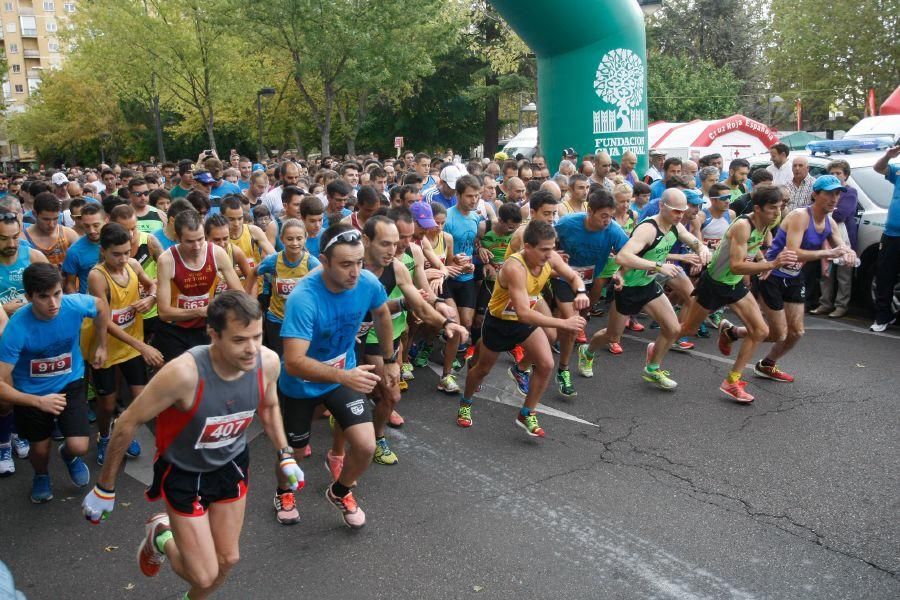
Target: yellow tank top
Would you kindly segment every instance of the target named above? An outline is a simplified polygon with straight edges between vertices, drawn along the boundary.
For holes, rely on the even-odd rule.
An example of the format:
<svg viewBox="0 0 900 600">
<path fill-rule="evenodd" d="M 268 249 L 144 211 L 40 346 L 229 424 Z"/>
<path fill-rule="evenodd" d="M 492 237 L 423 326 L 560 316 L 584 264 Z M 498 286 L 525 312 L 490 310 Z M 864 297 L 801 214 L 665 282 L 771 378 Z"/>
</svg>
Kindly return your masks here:
<svg viewBox="0 0 900 600">
<path fill-rule="evenodd" d="M 130 265 L 125 266 L 128 276 L 128 282 L 124 287 L 114 280 L 103 264 L 99 264 L 93 268 L 102 273 L 108 282 L 109 294 L 110 320 L 130 335 L 140 341 L 144 341 L 143 324 L 142 314 L 135 311 L 132 305 L 140 300 L 140 288 L 137 275 Z M 140 355 L 138 350 L 108 334 L 108 357 L 102 368 L 108 368 L 127 361 Z M 93 336 L 93 320 L 85 319 L 82 326 L 82 354 L 87 357 Z"/>
<path fill-rule="evenodd" d="M 247 258 L 251 268 L 257 267 L 261 258 L 258 245 L 253 239 L 250 232 L 249 226 L 245 224 L 241 234 L 237 239 L 230 239 L 231 243 L 241 249 Z"/>
<path fill-rule="evenodd" d="M 552 270 L 549 263 L 545 263 L 538 275 L 534 275 L 526 263 L 521 253 L 517 252 L 509 256 L 509 260 L 516 260 L 526 268 L 526 290 L 530 300 L 530 306 L 533 308 L 541 298 L 541 292 L 549 280 Z M 502 285 L 498 276 L 488 306 L 488 310 L 492 316 L 504 320 L 517 321 L 518 317 L 511 303 L 508 289 Z"/>
<path fill-rule="evenodd" d="M 286 300 L 300 279 L 309 273 L 309 253 L 304 251 L 297 265 L 292 267 L 285 263 L 283 251 L 277 254 L 275 265 L 275 274 L 273 278 L 272 293 L 269 307 L 269 311 L 275 316 L 283 320 Z"/>
</svg>

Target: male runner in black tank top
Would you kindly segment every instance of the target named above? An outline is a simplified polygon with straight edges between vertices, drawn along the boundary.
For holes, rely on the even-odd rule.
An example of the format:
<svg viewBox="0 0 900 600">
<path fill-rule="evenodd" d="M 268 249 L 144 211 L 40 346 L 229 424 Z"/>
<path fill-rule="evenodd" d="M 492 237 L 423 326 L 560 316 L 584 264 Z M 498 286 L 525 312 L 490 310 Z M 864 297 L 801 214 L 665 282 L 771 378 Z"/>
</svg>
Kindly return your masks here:
<svg viewBox="0 0 900 600">
<path fill-rule="evenodd" d="M 239 557 L 238 545 L 246 504 L 248 454 L 246 433 L 255 411 L 280 457 L 280 471 L 296 490 L 305 478 L 294 460 L 284 432 L 276 391 L 281 359 L 262 345 L 262 313 L 256 300 L 239 291 L 228 290 L 216 296 L 209 305 L 206 317 L 212 344 L 195 348 L 168 363 L 115 423 L 103 468 L 96 486 L 82 501 L 84 516 L 95 525 L 106 519 L 114 508 L 116 477 L 125 452 L 138 427 L 157 416 L 157 443 L 159 455 L 154 468 L 154 482 L 147 492 L 149 498 L 165 497 L 166 512 L 149 517 L 138 556 L 140 568 L 146 576 L 156 576 L 164 559 L 170 559 L 174 571 L 191 586 L 186 598 L 194 600 L 208 597 L 223 581 Z"/>
</svg>

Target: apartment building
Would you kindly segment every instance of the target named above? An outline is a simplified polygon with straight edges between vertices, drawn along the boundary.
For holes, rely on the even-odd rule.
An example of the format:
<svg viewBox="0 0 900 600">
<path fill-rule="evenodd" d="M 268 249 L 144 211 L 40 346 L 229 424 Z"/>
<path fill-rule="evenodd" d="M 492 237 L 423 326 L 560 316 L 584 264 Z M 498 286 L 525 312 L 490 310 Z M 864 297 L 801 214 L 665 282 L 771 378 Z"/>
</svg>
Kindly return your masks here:
<svg viewBox="0 0 900 600">
<path fill-rule="evenodd" d="M 7 115 L 25 110 L 25 103 L 30 94 L 40 85 L 41 75 L 45 70 L 57 68 L 61 65 L 66 49 L 57 36 L 70 14 L 76 10 L 75 0 L 0 0 L 0 45 L 9 67 L 2 80 L 2 95 Z M 25 149 L 14 142 L 10 143 L 0 131 L 0 161 L 5 165 L 31 160 L 33 156 Z"/>
</svg>

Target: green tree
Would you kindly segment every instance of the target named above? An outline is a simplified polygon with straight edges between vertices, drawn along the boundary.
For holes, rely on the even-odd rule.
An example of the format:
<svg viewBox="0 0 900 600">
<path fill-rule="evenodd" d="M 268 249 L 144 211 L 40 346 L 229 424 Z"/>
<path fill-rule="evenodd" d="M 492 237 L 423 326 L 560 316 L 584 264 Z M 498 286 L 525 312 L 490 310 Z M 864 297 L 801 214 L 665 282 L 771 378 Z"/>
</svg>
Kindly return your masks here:
<svg viewBox="0 0 900 600">
<path fill-rule="evenodd" d="M 687 58 L 660 54 L 653 51 L 648 57 L 648 107 L 651 120 L 682 121 L 717 118 L 735 113 L 738 105 L 738 93 L 742 84 L 727 67 L 717 67 L 705 59 Z"/>
<path fill-rule="evenodd" d="M 771 22 L 767 32 L 766 56 L 769 62 L 773 90 L 778 93 L 791 105 L 798 98 L 802 99 L 804 126 L 813 129 L 850 125 L 862 115 L 868 88 L 875 88 L 877 97 L 883 99 L 891 93 L 900 80 L 900 46 L 897 42 L 897 33 L 900 29 L 900 0 L 832 0 L 825 11 L 822 3 L 811 0 L 771 0 Z M 842 107 L 850 118 L 842 122 L 829 122 L 828 113 L 831 106 Z"/>
<path fill-rule="evenodd" d="M 351 150 L 375 94 L 383 100 L 397 100 L 412 92 L 414 82 L 434 71 L 433 57 L 450 44 L 459 32 L 457 4 L 434 0 L 335 0 L 326 4 L 311 0 L 233 0 L 232 6 L 251 38 L 274 54 L 275 62 L 288 70 L 320 135 L 322 154 L 330 154 L 332 134 L 336 112 Z"/>
</svg>

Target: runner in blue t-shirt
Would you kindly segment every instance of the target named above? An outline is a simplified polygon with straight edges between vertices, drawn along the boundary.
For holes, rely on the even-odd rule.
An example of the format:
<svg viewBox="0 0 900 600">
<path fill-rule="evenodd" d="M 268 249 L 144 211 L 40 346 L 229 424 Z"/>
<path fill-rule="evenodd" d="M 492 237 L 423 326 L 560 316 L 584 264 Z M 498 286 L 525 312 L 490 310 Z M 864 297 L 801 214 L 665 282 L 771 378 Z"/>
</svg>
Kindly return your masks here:
<svg viewBox="0 0 900 600">
<path fill-rule="evenodd" d="M 78 292 L 84 294 L 88 294 L 88 275 L 91 269 L 100 261 L 100 231 L 106 221 L 101 207 L 97 205 L 87 205 L 82 208 L 81 224 L 85 235 L 77 240 L 69 249 L 62 265 L 62 272 L 65 277 L 65 291 L 69 293 Z"/>
<path fill-rule="evenodd" d="M 474 276 L 475 267 L 473 260 L 477 242 L 485 234 L 486 224 L 475 210 L 477 204 L 481 197 L 482 186 L 479 180 L 470 174 L 458 178 L 456 182 L 457 203 L 447 211 L 447 218 L 443 230 L 452 237 L 454 254 L 447 266 L 450 276 L 444 283 L 444 291 L 448 304 L 456 308 L 460 318 L 460 325 L 471 331 L 477 301 L 477 286 Z M 452 368 L 461 341 L 455 338 L 447 341 L 444 351 L 444 364 L 442 377 L 438 384 L 438 390 L 451 394 L 455 394 L 461 391 Z M 464 358 L 470 357 L 473 350 Z"/>
<path fill-rule="evenodd" d="M 874 164 L 874 170 L 883 175 L 894 186 L 892 198 L 889 206 L 875 271 L 875 318 L 870 330 L 883 333 L 891 323 L 896 321 L 897 315 L 893 313 L 892 305 L 895 285 L 900 275 L 900 163 L 890 163 L 900 155 L 900 146 L 894 145 Z"/>
<path fill-rule="evenodd" d="M 324 231 L 321 237 L 321 268 L 300 280 L 287 300 L 281 334 L 284 347 L 282 370 L 279 383 L 284 424 L 289 443 L 294 449 L 308 446 L 312 419 L 318 405 L 324 404 L 336 421 L 335 434 L 344 436 L 350 448 L 346 458 L 329 452 L 325 456 L 335 482 L 326 491 L 327 498 L 343 515 L 345 523 L 353 529 L 365 525 L 365 514 L 358 506 L 350 489 L 371 463 L 375 449 L 374 429 L 367 395 L 384 376 L 393 385 L 397 385 L 399 366 L 393 350 L 392 322 L 384 287 L 373 274 L 362 269 L 364 252 L 361 233 L 348 224 L 337 224 Z M 370 312 L 382 346 L 385 365 L 379 373 L 373 365 L 356 366 L 355 343 L 366 312 Z M 287 481 L 280 481 L 276 495 L 284 492 Z M 344 447 L 342 441 L 333 447 Z"/>
<path fill-rule="evenodd" d="M 581 278 L 580 289 L 573 289 L 567 281 L 559 278 L 551 278 L 550 283 L 560 318 L 567 319 L 577 314 L 574 302 L 580 296 L 587 298 L 587 285 L 600 277 L 612 251 L 617 252 L 628 242 L 628 236 L 614 218 L 615 210 L 615 199 L 605 188 L 597 188 L 588 196 L 588 213 L 572 213 L 561 218 L 556 225 L 559 251 L 568 257 L 568 264 Z M 556 376 L 560 394 L 569 397 L 577 395 L 572 383 L 569 363 L 577 334 L 567 330 L 559 329 L 558 334 L 560 348 L 559 367 Z M 579 369 L 586 377 L 591 371 L 579 359 Z M 589 307 L 599 298 L 599 287 L 591 292 L 597 297 L 590 299 Z"/>
<path fill-rule="evenodd" d="M 16 424 L 19 434 L 31 443 L 31 451 L 29 457 L 35 472 L 31 495 L 32 502 L 41 503 L 52 499 L 48 468 L 51 434 L 55 417 L 66 440 L 59 449 L 73 483 L 80 487 L 88 485 L 90 473 L 81 458 L 88 450 L 89 430 L 83 361 L 80 347 L 81 325 L 84 318 L 92 318 L 95 332 L 91 353 L 93 367 L 101 367 L 107 357 L 107 325 L 109 318 L 108 305 L 102 299 L 80 294 L 63 295 L 61 275 L 52 265 L 38 262 L 26 268 L 23 274 L 23 283 L 29 303 L 13 315 L 0 341 L 0 400 L 13 404 Z"/>
</svg>

